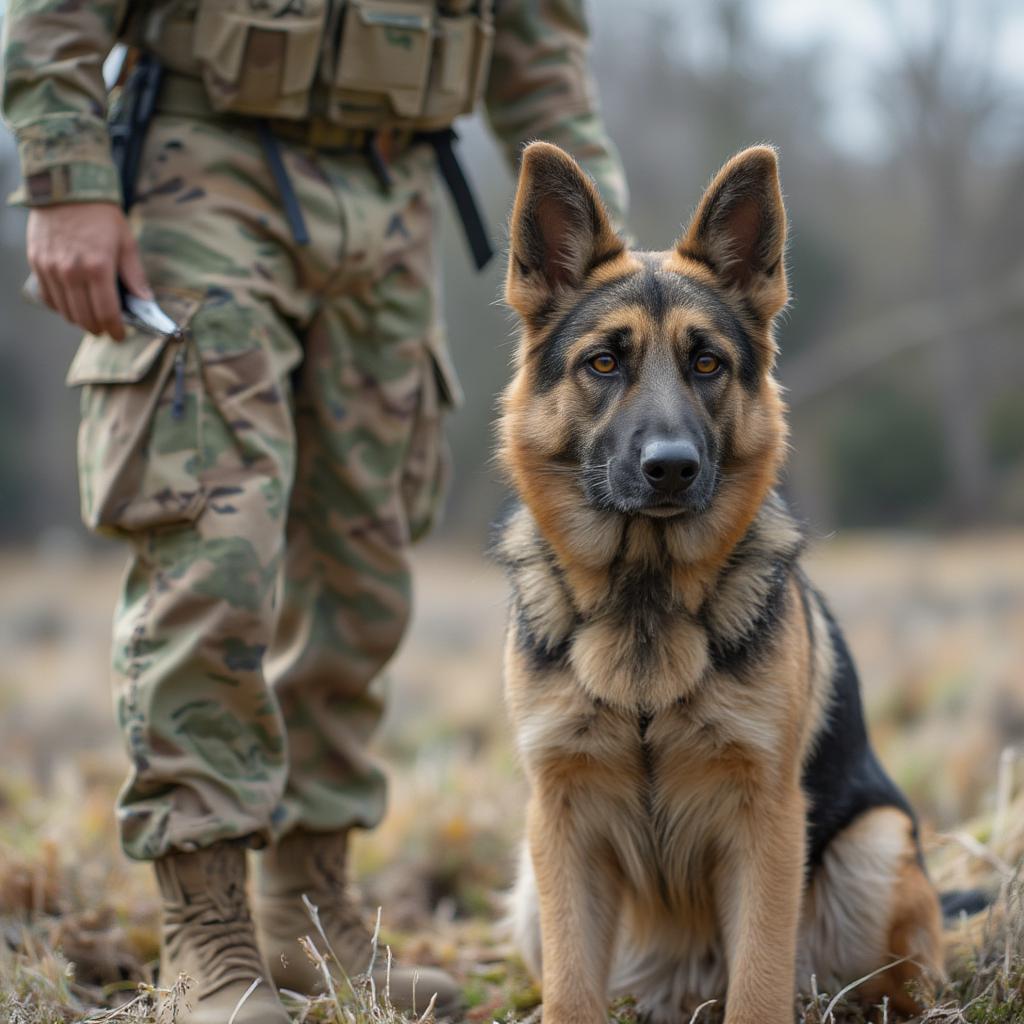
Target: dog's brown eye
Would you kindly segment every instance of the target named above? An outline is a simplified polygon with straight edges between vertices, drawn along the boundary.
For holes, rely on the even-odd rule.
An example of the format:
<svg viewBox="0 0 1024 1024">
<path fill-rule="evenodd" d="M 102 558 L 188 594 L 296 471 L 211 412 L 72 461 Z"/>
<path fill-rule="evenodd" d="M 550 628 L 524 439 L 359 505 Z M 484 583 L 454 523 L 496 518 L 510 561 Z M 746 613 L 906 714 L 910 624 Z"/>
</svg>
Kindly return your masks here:
<svg viewBox="0 0 1024 1024">
<path fill-rule="evenodd" d="M 613 373 L 618 367 L 618 363 L 614 356 L 607 353 L 603 353 L 596 356 L 590 360 L 590 366 L 598 373 L 604 375 Z"/>
<path fill-rule="evenodd" d="M 707 375 L 711 374 L 717 371 L 721 364 L 720 360 L 714 355 L 710 353 L 703 353 L 696 358 L 693 365 L 698 374 Z"/>
</svg>

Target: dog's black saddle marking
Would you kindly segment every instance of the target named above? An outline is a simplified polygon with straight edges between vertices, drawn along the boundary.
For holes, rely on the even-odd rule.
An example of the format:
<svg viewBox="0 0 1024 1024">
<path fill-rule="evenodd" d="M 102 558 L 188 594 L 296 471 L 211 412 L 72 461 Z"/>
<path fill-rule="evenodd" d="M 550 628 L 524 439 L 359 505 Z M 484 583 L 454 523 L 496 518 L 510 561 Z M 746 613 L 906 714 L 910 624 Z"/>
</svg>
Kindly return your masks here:
<svg viewBox="0 0 1024 1024">
<path fill-rule="evenodd" d="M 923 862 L 918 838 L 916 817 L 904 795 L 883 769 L 870 745 L 865 724 L 858 675 L 843 635 L 820 594 L 812 590 L 811 597 L 818 605 L 827 620 L 835 662 L 826 723 L 816 739 L 814 753 L 804 767 L 803 787 L 810 803 L 808 814 L 808 869 L 812 870 L 821 864 L 823 855 L 830 841 L 863 813 L 876 808 L 890 806 L 902 810 L 911 819 L 919 861 Z"/>
</svg>

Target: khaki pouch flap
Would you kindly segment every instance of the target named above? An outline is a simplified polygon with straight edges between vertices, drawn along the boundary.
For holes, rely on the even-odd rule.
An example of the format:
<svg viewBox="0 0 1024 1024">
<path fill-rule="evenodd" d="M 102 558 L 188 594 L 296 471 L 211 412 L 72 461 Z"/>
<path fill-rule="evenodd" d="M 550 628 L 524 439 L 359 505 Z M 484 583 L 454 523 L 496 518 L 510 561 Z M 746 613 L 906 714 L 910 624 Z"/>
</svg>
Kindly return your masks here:
<svg viewBox="0 0 1024 1024">
<path fill-rule="evenodd" d="M 82 340 L 65 378 L 66 386 L 74 388 L 89 384 L 106 383 L 136 383 L 142 381 L 154 366 L 169 339 L 165 336 L 153 335 L 128 327 L 125 339 L 119 342 L 105 335 L 86 335 Z M 198 296 L 162 293 L 156 297 L 161 307 L 181 327 L 187 327 L 200 304 Z"/>
<path fill-rule="evenodd" d="M 414 117 L 420 114 L 430 65 L 433 40 L 433 12 L 430 6 L 411 0 L 349 0 L 345 18 L 341 49 L 334 83 L 343 89 L 387 96 L 395 116 Z"/>
<path fill-rule="evenodd" d="M 144 379 L 157 360 L 168 339 L 164 337 L 148 335 L 138 331 L 131 331 L 122 343 L 105 336 L 88 335 L 83 339 L 67 373 L 66 384 L 72 388 L 94 383 L 135 383 Z"/>
</svg>

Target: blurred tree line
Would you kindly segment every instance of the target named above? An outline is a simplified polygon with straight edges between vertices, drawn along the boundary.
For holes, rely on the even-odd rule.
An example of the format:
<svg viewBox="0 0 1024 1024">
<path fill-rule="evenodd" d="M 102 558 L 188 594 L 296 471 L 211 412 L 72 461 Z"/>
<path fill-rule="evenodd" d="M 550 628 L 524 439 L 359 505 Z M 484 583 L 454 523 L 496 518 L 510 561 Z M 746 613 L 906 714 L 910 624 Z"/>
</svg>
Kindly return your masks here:
<svg viewBox="0 0 1024 1024">
<path fill-rule="evenodd" d="M 885 57 L 871 57 L 869 96 L 881 138 L 861 150 L 839 130 L 828 73 L 836 51 L 817 42 L 793 42 L 763 31 L 770 5 L 749 0 L 692 0 L 632 5 L 592 0 L 596 69 L 608 125 L 623 154 L 633 196 L 630 231 L 647 248 L 670 246 L 712 172 L 736 149 L 766 139 L 779 147 L 791 226 L 790 268 L 794 300 L 780 328 L 780 373 L 792 411 L 793 453 L 785 487 L 817 532 L 838 526 L 939 527 L 1019 523 L 1024 517 L 1024 203 L 1024 112 L 1020 84 L 1000 73 L 995 56 L 1003 28 L 1018 14 L 1003 0 L 936 0 L 928 5 L 861 0 L 853 6 L 880 23 L 892 43 Z M 7 210 L 0 217 L 0 540 L 25 540 L 50 527 L 77 523 L 74 471 L 75 397 L 60 386 L 76 336 L 52 317 L 24 305 L 16 294 L 24 276 L 23 211 Z M 477 544 L 502 497 L 501 483 L 490 461 L 495 398 L 506 379 L 513 346 L 513 323 L 497 301 L 503 270 L 500 259 L 482 276 L 471 273 L 458 228 L 449 218 L 442 241 L 449 337 L 468 397 L 449 427 L 457 472 L 445 530 Z M 502 238 L 513 182 L 481 123 L 466 126 L 463 149 L 496 236 Z M 15 185 L 11 140 L 0 137 L 0 181 L 8 190 Z"/>
</svg>

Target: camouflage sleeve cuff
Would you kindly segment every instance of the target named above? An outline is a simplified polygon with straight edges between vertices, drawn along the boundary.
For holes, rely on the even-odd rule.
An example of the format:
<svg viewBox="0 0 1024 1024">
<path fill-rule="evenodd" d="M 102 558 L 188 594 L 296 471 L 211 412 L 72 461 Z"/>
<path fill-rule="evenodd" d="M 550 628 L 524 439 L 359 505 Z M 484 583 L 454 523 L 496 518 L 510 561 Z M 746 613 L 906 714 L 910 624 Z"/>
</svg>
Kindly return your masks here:
<svg viewBox="0 0 1024 1024">
<path fill-rule="evenodd" d="M 24 185 L 11 199 L 29 206 L 41 206 L 72 202 L 107 201 L 120 204 L 121 196 L 117 172 L 112 161 L 109 137 L 105 123 L 97 117 L 74 115 L 49 116 L 17 130 L 19 153 Z"/>
<path fill-rule="evenodd" d="M 10 195 L 10 204 L 38 207 L 65 203 L 106 202 L 121 205 L 121 194 L 116 172 L 112 165 L 99 165 L 83 163 L 72 163 L 54 166 L 25 177 L 23 186 Z"/>
</svg>

